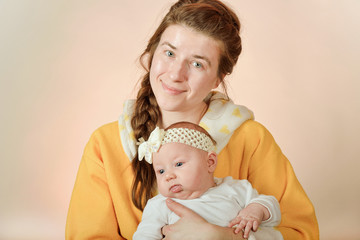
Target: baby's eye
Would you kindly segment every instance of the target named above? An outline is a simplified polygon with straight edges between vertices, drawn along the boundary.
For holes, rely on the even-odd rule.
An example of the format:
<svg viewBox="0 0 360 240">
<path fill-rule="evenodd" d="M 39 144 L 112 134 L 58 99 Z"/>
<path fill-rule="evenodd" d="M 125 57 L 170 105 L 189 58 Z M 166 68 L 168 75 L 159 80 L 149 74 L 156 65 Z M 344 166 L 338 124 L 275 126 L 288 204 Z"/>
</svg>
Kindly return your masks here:
<svg viewBox="0 0 360 240">
<path fill-rule="evenodd" d="M 198 68 L 202 68 L 202 64 L 198 62 L 195 61 L 191 64 L 195 67 Z"/>
<path fill-rule="evenodd" d="M 182 162 L 178 162 L 177 164 L 176 162 L 176 167 L 179 167 L 183 165 L 183 163 Z"/>
<path fill-rule="evenodd" d="M 166 171 L 164 169 L 160 169 L 159 172 L 161 174 L 162 174 Z"/>
<path fill-rule="evenodd" d="M 174 55 L 173 52 L 172 52 L 168 50 L 166 50 L 165 53 L 168 57 L 172 57 Z"/>
</svg>

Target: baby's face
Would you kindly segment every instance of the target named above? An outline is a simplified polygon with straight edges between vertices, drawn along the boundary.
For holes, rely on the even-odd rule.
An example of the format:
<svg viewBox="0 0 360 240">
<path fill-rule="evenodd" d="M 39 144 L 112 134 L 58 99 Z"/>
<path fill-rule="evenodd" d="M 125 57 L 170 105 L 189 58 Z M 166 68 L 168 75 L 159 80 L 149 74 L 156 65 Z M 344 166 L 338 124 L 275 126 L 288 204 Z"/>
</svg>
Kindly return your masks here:
<svg viewBox="0 0 360 240">
<path fill-rule="evenodd" d="M 208 189 L 213 186 L 213 177 L 208 165 L 208 153 L 202 150 L 180 143 L 168 143 L 160 147 L 158 152 L 153 154 L 153 166 L 156 173 L 158 188 L 159 191 L 163 196 L 168 197 L 182 199 L 191 199 L 199 197 Z"/>
</svg>

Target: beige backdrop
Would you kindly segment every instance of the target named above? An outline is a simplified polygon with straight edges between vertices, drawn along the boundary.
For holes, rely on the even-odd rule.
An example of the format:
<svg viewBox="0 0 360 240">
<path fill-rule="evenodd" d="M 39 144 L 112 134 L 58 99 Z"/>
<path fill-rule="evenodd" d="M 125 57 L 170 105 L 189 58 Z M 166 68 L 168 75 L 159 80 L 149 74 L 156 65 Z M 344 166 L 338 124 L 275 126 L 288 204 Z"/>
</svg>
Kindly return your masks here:
<svg viewBox="0 0 360 240">
<path fill-rule="evenodd" d="M 91 133 L 98 127 L 110 121 L 116 121 L 121 112 L 123 100 L 133 96 L 136 82 L 141 73 L 137 59 L 164 11 L 174 1 L 162 0 L 151 1 L 141 0 L 70 0 L 0 0 L 0 95 L 1 113 L 0 138 L 1 142 L 0 191 L 0 239 L 63 239 L 67 209 L 82 152 Z M 297 1 L 275 0 L 228 0 L 240 17 L 243 25 L 242 33 L 244 50 L 234 73 L 229 79 L 231 97 L 238 103 L 247 106 L 255 112 L 255 118 L 270 130 L 295 169 L 298 177 L 315 206 L 320 226 L 321 239 L 360 239 L 360 173 L 360 73 L 359 68 L 360 46 L 360 0 L 313 0 Z"/>
</svg>

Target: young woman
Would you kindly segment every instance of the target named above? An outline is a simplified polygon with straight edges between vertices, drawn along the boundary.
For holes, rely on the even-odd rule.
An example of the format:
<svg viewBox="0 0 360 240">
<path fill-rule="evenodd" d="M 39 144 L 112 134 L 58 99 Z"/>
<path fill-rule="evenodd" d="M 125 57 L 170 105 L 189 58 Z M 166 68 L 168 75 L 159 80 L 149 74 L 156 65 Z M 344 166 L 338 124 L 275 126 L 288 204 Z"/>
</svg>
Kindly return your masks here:
<svg viewBox="0 0 360 240">
<path fill-rule="evenodd" d="M 231 73 L 241 51 L 240 24 L 234 12 L 218 0 L 180 0 L 173 5 L 151 38 L 141 58 L 146 69 L 136 101 L 128 100 L 124 106 L 124 111 L 118 122 L 107 124 L 94 132 L 85 149 L 79 169 L 70 204 L 66 228 L 66 239 L 131 239 L 141 218 L 142 211 L 147 201 L 157 193 L 155 174 L 151 165 L 144 161 L 137 161 L 137 139 L 142 137 L 146 140 L 155 127 L 165 128 L 175 122 L 186 121 L 199 124 L 208 131 L 217 143 L 218 164 L 215 173 L 215 177 L 231 176 L 235 179 L 247 179 L 260 194 L 273 195 L 279 200 L 282 218 L 280 224 L 277 228 L 285 239 L 319 239 L 318 226 L 313 206 L 296 177 L 290 163 L 282 153 L 269 132 L 260 124 L 254 121 L 252 113 L 244 107 L 236 105 L 223 94 L 211 91 L 220 84 L 224 84 L 224 77 Z M 180 217 L 179 221 L 162 229 L 166 239 L 242 239 L 241 234 L 235 235 L 231 228 L 212 225 L 187 208 L 174 202 L 169 202 L 167 206 Z"/>
</svg>

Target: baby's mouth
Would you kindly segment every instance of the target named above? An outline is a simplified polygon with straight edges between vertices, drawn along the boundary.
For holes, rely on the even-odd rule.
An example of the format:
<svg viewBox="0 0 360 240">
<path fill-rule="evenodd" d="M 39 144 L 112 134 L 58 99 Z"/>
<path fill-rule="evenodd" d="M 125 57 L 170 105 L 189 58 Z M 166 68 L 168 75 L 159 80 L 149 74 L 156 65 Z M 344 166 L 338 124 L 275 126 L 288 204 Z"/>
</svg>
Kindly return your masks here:
<svg viewBox="0 0 360 240">
<path fill-rule="evenodd" d="M 176 184 L 176 185 L 171 186 L 169 190 L 171 190 L 169 191 L 173 193 L 177 193 L 183 190 L 182 189 L 182 188 L 180 184 Z"/>
</svg>

